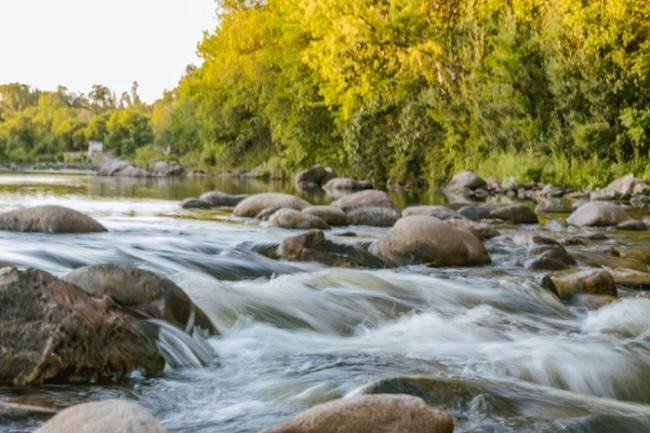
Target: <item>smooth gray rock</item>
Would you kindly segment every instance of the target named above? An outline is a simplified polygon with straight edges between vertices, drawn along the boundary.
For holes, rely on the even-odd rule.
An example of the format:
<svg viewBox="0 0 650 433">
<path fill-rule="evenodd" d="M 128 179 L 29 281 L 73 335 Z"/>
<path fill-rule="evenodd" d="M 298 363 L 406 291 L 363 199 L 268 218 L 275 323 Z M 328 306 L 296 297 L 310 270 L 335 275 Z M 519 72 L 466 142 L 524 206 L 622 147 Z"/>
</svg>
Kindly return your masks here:
<svg viewBox="0 0 650 433">
<path fill-rule="evenodd" d="M 272 214 L 269 220 L 272 226 L 280 228 L 291 229 L 328 229 L 330 228 L 328 224 L 320 218 L 314 215 L 307 213 L 303 213 L 294 209 L 280 209 Z"/>
<path fill-rule="evenodd" d="M 455 175 L 445 189 L 452 190 L 460 190 L 466 188 L 470 190 L 474 190 L 480 188 L 487 187 L 486 181 L 474 173 L 470 171 L 463 171 Z"/>
<path fill-rule="evenodd" d="M 584 204 L 572 213 L 567 220 L 569 224 L 577 226 L 607 226 L 616 225 L 620 223 L 631 219 L 628 213 L 620 206 L 612 203 L 599 201 L 592 201 Z"/>
<path fill-rule="evenodd" d="M 238 195 L 233 195 L 225 193 L 218 191 L 212 191 L 202 194 L 199 199 L 210 204 L 211 207 L 233 207 L 238 205 L 238 204 L 249 196 L 244 194 Z"/>
<path fill-rule="evenodd" d="M 330 204 L 340 208 L 347 213 L 354 209 L 364 207 L 383 207 L 397 209 L 397 207 L 386 193 L 382 191 L 369 189 L 349 194 L 342 197 Z"/>
<path fill-rule="evenodd" d="M 521 224 L 538 223 L 538 218 L 534 211 L 525 205 L 505 205 L 492 210 L 490 214 L 491 218 L 498 218 L 516 224 Z"/>
<path fill-rule="evenodd" d="M 61 234 L 70 233 L 87 233 L 106 232 L 107 230 L 104 226 L 92 218 L 74 210 L 60 206 L 46 205 L 16 210 L 8 212 L 0 213 L 0 230 L 20 232 L 36 232 Z"/>
<path fill-rule="evenodd" d="M 133 402 L 115 399 L 79 404 L 64 410 L 40 427 L 35 433 L 166 433 L 166 431 L 148 410 Z"/>
<path fill-rule="evenodd" d="M 352 210 L 347 213 L 347 222 L 351 225 L 361 225 L 381 227 L 391 227 L 400 218 L 400 214 L 394 209 L 386 207 L 360 207 Z"/>
</svg>

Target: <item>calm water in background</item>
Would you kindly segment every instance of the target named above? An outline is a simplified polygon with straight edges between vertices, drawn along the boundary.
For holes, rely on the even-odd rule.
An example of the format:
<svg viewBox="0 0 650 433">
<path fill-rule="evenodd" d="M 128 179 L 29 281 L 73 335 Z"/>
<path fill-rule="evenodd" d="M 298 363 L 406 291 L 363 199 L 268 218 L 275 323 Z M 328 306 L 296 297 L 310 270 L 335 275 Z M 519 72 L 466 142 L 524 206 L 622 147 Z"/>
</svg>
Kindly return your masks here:
<svg viewBox="0 0 650 433">
<path fill-rule="evenodd" d="M 211 316 L 223 334 L 208 341 L 220 360 L 211 366 L 168 369 L 161 378 L 134 377 L 124 383 L 90 386 L 51 386 L 23 389 L 0 388 L 0 396 L 50 400 L 68 404 L 111 397 L 132 398 L 152 410 L 170 432 L 231 433 L 258 432 L 316 403 L 357 392 L 359 388 L 380 379 L 402 375 L 422 375 L 453 384 L 438 403 L 455 417 L 458 432 L 650 432 L 650 301 L 623 290 L 624 299 L 595 311 L 563 304 L 538 287 L 542 274 L 523 270 L 519 263 L 527 257 L 526 248 L 513 242 L 510 235 L 532 229 L 551 236 L 583 232 L 549 219 L 538 226 L 502 227 L 503 235 L 486 243 L 495 264 L 474 269 L 431 269 L 419 266 L 390 270 L 349 270 L 329 268 L 315 264 L 289 263 L 268 259 L 258 252 L 295 233 L 231 217 L 227 212 L 180 210 L 178 200 L 214 189 L 235 193 L 294 190 L 292 185 L 204 178 L 178 181 L 119 179 L 72 175 L 0 175 L 0 211 L 39 204 L 61 204 L 92 215 L 109 228 L 109 233 L 82 235 L 53 235 L 0 232 L 0 261 L 41 268 L 60 276 L 79 266 L 113 262 L 130 263 L 162 273 L 174 280 Z M 610 231 L 604 244 L 619 248 L 649 244 L 648 234 L 629 236 Z M 440 202 L 442 197 L 433 193 L 411 195 L 392 193 L 399 205 Z M 39 420 L 0 420 L 0 431 L 32 432 Z M 352 227 L 361 239 L 374 239 L 387 231 L 383 228 Z M 326 203 L 330 198 L 314 195 L 305 197 L 314 203 Z"/>
</svg>

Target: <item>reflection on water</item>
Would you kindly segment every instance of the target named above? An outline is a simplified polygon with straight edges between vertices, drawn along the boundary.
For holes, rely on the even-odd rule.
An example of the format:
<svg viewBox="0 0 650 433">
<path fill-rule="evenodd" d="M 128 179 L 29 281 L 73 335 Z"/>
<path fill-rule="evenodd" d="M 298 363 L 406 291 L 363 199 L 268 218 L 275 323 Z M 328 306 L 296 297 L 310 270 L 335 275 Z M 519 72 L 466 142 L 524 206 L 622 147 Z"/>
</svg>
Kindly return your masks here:
<svg viewBox="0 0 650 433">
<path fill-rule="evenodd" d="M 292 192 L 292 185 L 204 178 L 185 180 L 141 180 L 67 176 L 17 180 L 0 175 L 0 208 L 53 203 L 66 205 L 97 217 L 111 231 L 86 235 L 53 235 L 0 232 L 0 261 L 37 267 L 60 276 L 79 266 L 111 262 L 130 263 L 163 273 L 180 285 L 213 320 L 223 335 L 208 340 L 192 339 L 165 324 L 156 322 L 168 361 L 178 366 L 155 378 L 134 377 L 122 383 L 80 386 L 48 386 L 24 389 L 0 388 L 0 396 L 51 401 L 67 404 L 113 397 L 132 398 L 151 409 L 171 432 L 227 433 L 256 433 L 314 404 L 354 393 L 378 380 L 398 376 L 424 376 L 428 382 L 420 392 L 432 404 L 445 408 L 455 417 L 458 432 L 613 433 L 650 431 L 650 299 L 630 297 L 596 311 L 563 304 L 538 286 L 542 274 L 523 270 L 519 264 L 527 255 L 526 248 L 511 239 L 518 229 L 505 227 L 502 235 L 486 243 L 495 264 L 479 269 L 430 269 L 420 266 L 389 270 L 338 270 L 315 264 L 279 262 L 259 253 L 293 232 L 228 218 L 227 212 L 180 211 L 177 200 L 214 189 L 237 193 L 279 190 Z M 31 431 L 41 420 L 0 419 L 0 431 Z M 550 236 L 581 232 L 552 220 L 537 229 Z M 394 193 L 401 205 L 440 200 L 434 193 L 420 198 Z M 614 235 L 609 242 L 618 245 L 647 245 L 645 238 Z M 387 229 L 353 227 L 362 238 L 377 238 Z M 328 200 L 306 196 L 310 201 Z"/>
</svg>

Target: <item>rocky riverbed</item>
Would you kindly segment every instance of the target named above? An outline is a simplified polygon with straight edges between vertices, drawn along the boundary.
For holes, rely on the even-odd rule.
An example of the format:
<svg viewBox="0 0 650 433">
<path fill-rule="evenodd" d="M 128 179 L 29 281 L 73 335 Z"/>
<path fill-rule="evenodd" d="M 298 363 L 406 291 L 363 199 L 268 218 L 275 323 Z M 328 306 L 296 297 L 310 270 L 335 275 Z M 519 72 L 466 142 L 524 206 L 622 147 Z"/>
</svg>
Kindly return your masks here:
<svg viewBox="0 0 650 433">
<path fill-rule="evenodd" d="M 464 172 L 442 191 L 417 193 L 383 192 L 364 181 L 337 178 L 329 170 L 316 170 L 289 184 L 213 179 L 167 179 L 57 175 L 0 175 L 0 295 L 0 337 L 0 431 L 32 432 L 59 411 L 70 406 L 39 431 L 56 432 L 93 420 L 121 427 L 130 418 L 152 432 L 356 432 L 376 431 L 381 426 L 406 433 L 428 430 L 432 432 L 640 432 L 650 430 L 650 333 L 650 234 L 642 181 L 628 178 L 602 190 L 582 195 L 545 185 L 512 185 L 508 179 L 495 183 Z M 88 406 L 73 406 L 93 401 L 106 401 Z"/>
</svg>

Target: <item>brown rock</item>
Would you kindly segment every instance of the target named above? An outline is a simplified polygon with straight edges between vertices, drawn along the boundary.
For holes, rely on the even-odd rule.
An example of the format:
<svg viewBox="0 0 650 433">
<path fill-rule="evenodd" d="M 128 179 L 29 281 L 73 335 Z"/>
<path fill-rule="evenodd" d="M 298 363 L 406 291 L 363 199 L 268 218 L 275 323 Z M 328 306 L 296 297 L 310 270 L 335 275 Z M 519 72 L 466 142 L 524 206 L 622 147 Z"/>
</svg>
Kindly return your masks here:
<svg viewBox="0 0 650 433">
<path fill-rule="evenodd" d="M 218 332 L 205 313 L 195 305 L 186 293 L 172 281 L 165 277 L 150 271 L 127 265 L 119 264 L 102 264 L 79 268 L 71 272 L 65 277 L 66 281 L 77 286 L 90 295 L 96 297 L 109 296 L 125 309 L 139 317 L 156 318 L 171 322 L 183 330 L 195 326 L 214 334 Z"/>
<path fill-rule="evenodd" d="M 389 264 L 395 266 L 400 266 L 416 264 L 426 264 L 430 266 L 459 266 L 482 265 L 492 262 L 482 242 L 468 231 L 457 228 L 452 225 L 432 217 L 422 216 L 402 217 L 389 232 L 386 236 L 372 245 L 370 251 Z"/>
<path fill-rule="evenodd" d="M 328 224 L 320 218 L 310 213 L 303 213 L 293 209 L 280 209 L 272 214 L 269 220 L 272 226 L 280 228 L 291 229 L 328 229 L 330 228 Z"/>
<path fill-rule="evenodd" d="M 587 294 L 598 295 L 617 296 L 617 291 L 616 284 L 613 277 L 609 272 L 602 270 L 587 270 L 570 274 L 546 275 L 542 281 L 542 285 L 546 288 L 552 291 L 561 299 L 566 299 L 578 294 Z"/>
<path fill-rule="evenodd" d="M 243 200 L 237 205 L 233 211 L 233 215 L 244 217 L 254 217 L 266 208 L 277 207 L 294 209 L 299 211 L 309 206 L 309 203 L 293 195 L 280 193 L 262 193 L 253 195 Z"/>
<path fill-rule="evenodd" d="M 164 367 L 164 361 L 154 341 L 145 334 L 133 318 L 122 312 L 111 300 L 92 298 L 75 286 L 57 279 L 48 273 L 32 269 L 22 271 L 6 267 L 0 274 L 0 383 L 22 386 L 52 382 L 83 382 L 109 379 L 122 376 L 139 369 L 146 374 L 160 373 Z"/>
<path fill-rule="evenodd" d="M 371 189 L 356 192 L 344 196 L 333 202 L 331 205 L 338 207 L 347 213 L 354 209 L 364 207 L 383 207 L 395 209 L 398 208 L 396 206 L 385 192 Z"/>
<path fill-rule="evenodd" d="M 302 212 L 316 216 L 320 218 L 324 221 L 331 226 L 338 226 L 347 225 L 347 217 L 344 211 L 338 207 L 332 206 L 310 206 L 302 210 Z"/>
<path fill-rule="evenodd" d="M 269 429 L 265 433 L 377 433 L 381 432 L 392 433 L 453 433 L 453 421 L 450 416 L 425 404 L 423 400 L 413 396 L 394 394 L 374 394 L 336 400 L 316 406 L 298 415 L 282 425 Z"/>
</svg>

